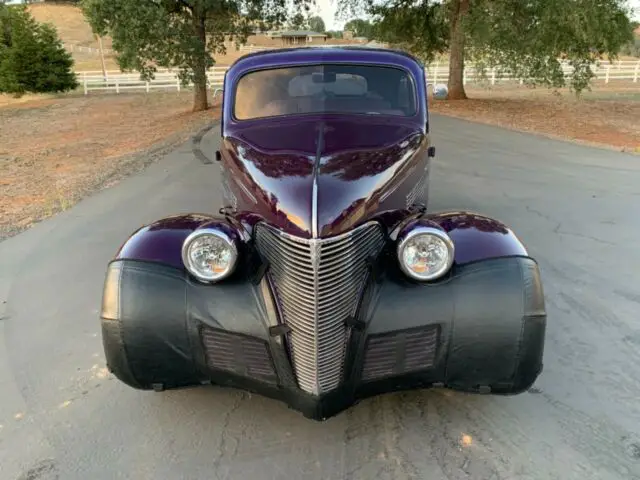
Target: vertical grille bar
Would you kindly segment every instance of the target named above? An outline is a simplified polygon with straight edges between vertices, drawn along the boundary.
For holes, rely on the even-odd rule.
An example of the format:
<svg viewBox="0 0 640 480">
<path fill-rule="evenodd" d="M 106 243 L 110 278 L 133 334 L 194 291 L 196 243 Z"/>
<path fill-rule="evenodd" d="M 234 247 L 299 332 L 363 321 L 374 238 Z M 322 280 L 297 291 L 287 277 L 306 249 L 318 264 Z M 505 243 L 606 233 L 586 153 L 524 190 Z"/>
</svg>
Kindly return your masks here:
<svg viewBox="0 0 640 480">
<path fill-rule="evenodd" d="M 346 350 L 347 332 L 345 320 L 356 313 L 362 286 L 368 275 L 368 259 L 379 254 L 384 244 L 384 232 L 377 222 L 370 222 L 340 236 L 321 239 L 304 239 L 285 234 L 265 224 L 256 225 L 256 246 L 270 263 L 270 275 L 284 322 L 291 328 L 289 343 L 294 368 L 300 388 L 312 394 L 324 393 L 337 387 L 342 376 Z"/>
</svg>

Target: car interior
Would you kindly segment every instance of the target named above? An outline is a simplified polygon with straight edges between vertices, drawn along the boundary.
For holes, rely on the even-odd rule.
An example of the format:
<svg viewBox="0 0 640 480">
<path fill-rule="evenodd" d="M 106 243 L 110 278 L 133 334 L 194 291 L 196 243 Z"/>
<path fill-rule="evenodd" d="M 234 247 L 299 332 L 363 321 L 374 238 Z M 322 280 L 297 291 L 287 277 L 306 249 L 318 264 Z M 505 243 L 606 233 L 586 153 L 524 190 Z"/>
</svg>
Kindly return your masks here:
<svg viewBox="0 0 640 480">
<path fill-rule="evenodd" d="M 239 80 L 236 92 L 235 116 L 240 119 L 260 118 L 296 114 L 319 113 L 342 113 L 378 115 L 410 116 L 415 113 L 415 102 L 413 85 L 407 73 L 397 68 L 370 66 L 321 66 L 272 69 L 249 73 Z"/>
</svg>

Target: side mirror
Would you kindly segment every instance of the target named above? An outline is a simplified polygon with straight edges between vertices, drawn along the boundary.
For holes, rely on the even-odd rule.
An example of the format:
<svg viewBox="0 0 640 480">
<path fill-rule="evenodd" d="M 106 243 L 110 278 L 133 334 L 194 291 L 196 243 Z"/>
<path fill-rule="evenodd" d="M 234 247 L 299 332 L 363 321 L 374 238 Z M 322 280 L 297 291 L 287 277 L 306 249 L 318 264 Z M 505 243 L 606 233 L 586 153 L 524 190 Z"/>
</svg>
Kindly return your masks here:
<svg viewBox="0 0 640 480">
<path fill-rule="evenodd" d="M 434 99 L 442 100 L 447 98 L 448 93 L 448 89 L 446 85 L 444 84 L 435 84 L 433 87 L 433 95 Z"/>
</svg>

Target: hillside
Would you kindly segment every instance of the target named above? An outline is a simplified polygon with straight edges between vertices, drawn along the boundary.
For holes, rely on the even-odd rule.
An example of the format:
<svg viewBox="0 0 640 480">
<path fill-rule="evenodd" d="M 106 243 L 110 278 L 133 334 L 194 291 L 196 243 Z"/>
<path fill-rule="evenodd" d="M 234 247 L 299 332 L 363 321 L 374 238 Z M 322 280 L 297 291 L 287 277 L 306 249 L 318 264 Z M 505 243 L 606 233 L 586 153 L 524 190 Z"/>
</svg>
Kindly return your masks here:
<svg viewBox="0 0 640 480">
<path fill-rule="evenodd" d="M 92 70 L 98 70 L 102 69 L 100 58 L 97 52 L 78 52 L 75 47 L 87 47 L 98 50 L 98 42 L 93 33 L 80 8 L 71 5 L 59 4 L 41 4 L 32 4 L 27 7 L 36 21 L 50 23 L 55 26 L 62 41 L 69 50 L 73 44 L 72 54 L 75 64 L 75 71 Z M 119 69 L 112 55 L 105 55 L 106 69 L 115 70 Z M 103 48 L 108 49 L 112 48 L 111 38 L 107 37 L 103 39 Z"/>
<path fill-rule="evenodd" d="M 56 28 L 63 42 L 80 46 L 98 48 L 98 43 L 93 34 L 91 28 L 87 22 L 80 8 L 70 5 L 41 3 L 28 5 L 28 10 L 38 22 L 47 22 L 53 24 Z M 103 38 L 103 47 L 107 49 L 111 48 L 111 38 Z"/>
<path fill-rule="evenodd" d="M 101 70 L 100 58 L 97 51 L 98 43 L 80 8 L 72 5 L 39 3 L 29 5 L 28 9 L 37 21 L 50 23 L 55 26 L 62 41 L 70 50 L 72 44 L 75 48 L 71 50 L 76 64 L 75 71 Z M 246 44 L 261 47 L 268 47 L 277 48 L 283 46 L 280 41 L 261 35 L 255 35 L 248 38 Z M 227 46 L 228 54 L 216 56 L 216 64 L 222 66 L 228 65 L 246 53 L 235 51 L 235 47 L 231 44 Z M 105 58 L 108 70 L 120 70 L 111 54 L 107 54 Z M 103 49 L 112 49 L 112 43 L 110 37 L 104 37 L 103 42 Z M 359 43 L 348 40 L 341 40 L 332 39 L 329 43 L 340 44 Z M 78 52 L 76 47 L 87 47 L 97 50 L 92 52 Z"/>
</svg>

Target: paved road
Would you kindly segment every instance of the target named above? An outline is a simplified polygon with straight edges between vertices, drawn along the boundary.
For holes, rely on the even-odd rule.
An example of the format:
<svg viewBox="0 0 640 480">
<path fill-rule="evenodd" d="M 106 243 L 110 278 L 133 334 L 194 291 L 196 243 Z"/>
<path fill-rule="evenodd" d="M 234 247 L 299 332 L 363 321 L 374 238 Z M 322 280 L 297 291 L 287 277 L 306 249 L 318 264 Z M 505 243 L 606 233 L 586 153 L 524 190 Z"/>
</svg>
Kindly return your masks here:
<svg viewBox="0 0 640 480">
<path fill-rule="evenodd" d="M 194 159 L 188 143 L 145 171 L 0 245 L 0 480 L 95 479 L 366 479 L 640 479 L 640 227 L 640 158 L 577 146 L 436 116 L 433 122 L 438 153 L 431 200 L 436 209 L 467 208 L 494 216 L 512 225 L 541 262 L 549 313 L 548 342 L 544 373 L 531 393 L 509 398 L 482 397 L 438 391 L 395 394 L 371 399 L 324 423 L 313 423 L 278 402 L 234 391 L 211 388 L 156 394 L 131 390 L 105 373 L 97 317 L 106 262 L 131 230 L 160 216 L 187 211 L 211 211 L 219 193 L 213 186 L 217 168 Z M 217 140 L 214 132 L 203 139 L 210 153 Z"/>
</svg>

